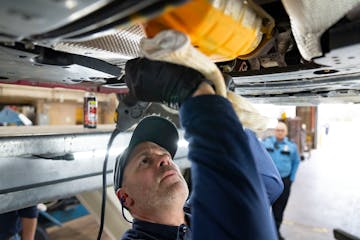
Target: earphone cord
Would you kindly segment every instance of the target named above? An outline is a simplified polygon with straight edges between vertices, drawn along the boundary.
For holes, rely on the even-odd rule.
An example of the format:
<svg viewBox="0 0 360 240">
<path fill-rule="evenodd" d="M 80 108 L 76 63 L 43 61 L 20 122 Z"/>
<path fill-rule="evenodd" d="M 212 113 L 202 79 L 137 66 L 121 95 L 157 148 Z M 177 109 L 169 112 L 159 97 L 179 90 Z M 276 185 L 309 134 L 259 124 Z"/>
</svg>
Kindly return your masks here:
<svg viewBox="0 0 360 240">
<path fill-rule="evenodd" d="M 115 128 L 110 137 L 107 147 L 105 159 L 103 163 L 102 182 L 102 196 L 101 213 L 101 217 L 99 230 L 97 238 L 97 240 L 100 240 L 103 231 L 105 214 L 106 200 L 106 188 L 107 182 L 106 184 L 107 170 L 107 163 L 110 149 L 115 138 L 118 134 L 120 131 L 116 128 Z"/>
<path fill-rule="evenodd" d="M 133 222 L 127 219 L 126 215 L 125 217 L 124 208 L 122 204 L 122 215 L 124 219 L 128 222 L 132 224 Z"/>
</svg>

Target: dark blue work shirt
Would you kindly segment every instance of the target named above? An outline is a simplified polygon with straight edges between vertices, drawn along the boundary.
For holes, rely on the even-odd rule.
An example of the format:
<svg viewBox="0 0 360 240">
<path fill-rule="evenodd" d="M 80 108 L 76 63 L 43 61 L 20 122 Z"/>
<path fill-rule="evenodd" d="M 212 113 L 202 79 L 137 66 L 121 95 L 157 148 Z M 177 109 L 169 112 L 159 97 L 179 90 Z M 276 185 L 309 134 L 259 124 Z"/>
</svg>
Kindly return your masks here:
<svg viewBox="0 0 360 240">
<path fill-rule="evenodd" d="M 0 239 L 6 239 L 20 232 L 22 228 L 21 225 L 21 218 L 37 218 L 38 214 L 38 210 L 36 206 L 32 206 L 34 207 L 30 207 L 5 213 L 0 214 Z"/>
<path fill-rule="evenodd" d="M 148 240 L 186 240 L 191 239 L 191 231 L 190 227 L 184 224 L 177 226 L 173 226 L 148 222 L 134 219 L 132 229 L 128 230 L 122 237 L 122 240 L 131 240 L 135 239 Z M 186 206 L 184 209 L 185 213 L 185 217 L 189 222 L 191 217 L 189 212 L 190 208 Z"/>
</svg>

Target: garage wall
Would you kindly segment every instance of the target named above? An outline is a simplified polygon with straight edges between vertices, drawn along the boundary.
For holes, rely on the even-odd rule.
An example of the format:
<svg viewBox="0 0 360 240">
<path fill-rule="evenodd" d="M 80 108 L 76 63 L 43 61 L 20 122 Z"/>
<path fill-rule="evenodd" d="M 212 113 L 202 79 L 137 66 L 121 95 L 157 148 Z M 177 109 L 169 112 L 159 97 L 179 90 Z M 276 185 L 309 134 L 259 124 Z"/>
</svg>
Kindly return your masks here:
<svg viewBox="0 0 360 240">
<path fill-rule="evenodd" d="M 49 121 L 49 125 L 74 125 L 77 123 L 76 120 L 76 114 L 77 108 L 78 108 L 82 109 L 82 105 L 80 104 L 68 102 L 64 102 L 62 103 L 47 103 L 47 104 L 49 108 L 48 113 Z"/>
<path fill-rule="evenodd" d="M 47 88 L 16 85 L 4 84 L 0 84 L 0 103 L 10 105 L 22 105 L 33 106 L 35 109 L 35 114 L 34 125 L 79 125 L 83 124 L 83 103 L 85 91 L 80 90 L 53 88 Z M 114 124 L 114 115 L 118 102 L 115 94 L 111 94 L 95 93 L 98 101 L 98 124 Z"/>
</svg>

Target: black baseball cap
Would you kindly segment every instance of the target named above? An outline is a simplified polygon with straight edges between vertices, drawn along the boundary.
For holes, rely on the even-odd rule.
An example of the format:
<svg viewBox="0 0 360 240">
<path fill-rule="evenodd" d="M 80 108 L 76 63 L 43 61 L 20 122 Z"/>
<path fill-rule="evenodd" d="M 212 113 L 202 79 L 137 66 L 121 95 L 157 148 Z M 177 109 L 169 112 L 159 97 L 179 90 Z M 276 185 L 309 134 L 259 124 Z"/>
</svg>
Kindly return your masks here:
<svg viewBox="0 0 360 240">
<path fill-rule="evenodd" d="M 149 116 L 141 120 L 135 129 L 132 136 L 129 144 L 122 154 L 119 155 L 116 159 L 115 167 L 114 172 L 114 187 L 115 191 L 121 187 L 123 178 L 124 170 L 129 160 L 129 157 L 135 147 L 139 144 L 143 142 L 153 142 L 157 144 L 168 151 L 173 158 L 177 150 L 179 137 L 178 132 L 174 124 L 168 120 L 164 118 L 157 116 Z"/>
</svg>

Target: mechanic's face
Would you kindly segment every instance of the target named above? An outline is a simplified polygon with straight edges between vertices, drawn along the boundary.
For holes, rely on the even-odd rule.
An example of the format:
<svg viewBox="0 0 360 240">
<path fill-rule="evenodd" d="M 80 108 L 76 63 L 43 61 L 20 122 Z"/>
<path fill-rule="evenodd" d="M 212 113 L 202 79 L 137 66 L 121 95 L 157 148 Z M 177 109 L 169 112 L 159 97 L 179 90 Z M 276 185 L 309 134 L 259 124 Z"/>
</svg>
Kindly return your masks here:
<svg viewBox="0 0 360 240">
<path fill-rule="evenodd" d="M 275 135 L 276 139 L 280 141 L 284 139 L 287 135 L 287 127 L 284 123 L 280 122 L 279 122 L 275 129 Z"/>
<path fill-rule="evenodd" d="M 189 193 L 187 185 L 179 169 L 172 160 L 170 153 L 155 143 L 149 142 L 144 142 L 137 145 L 132 152 L 128 163 L 124 171 L 123 188 L 119 191 L 122 191 L 126 198 L 125 206 L 128 207 L 132 214 L 145 214 L 158 209 L 164 209 L 168 206 L 179 205 L 178 207 L 182 208 Z"/>
</svg>

